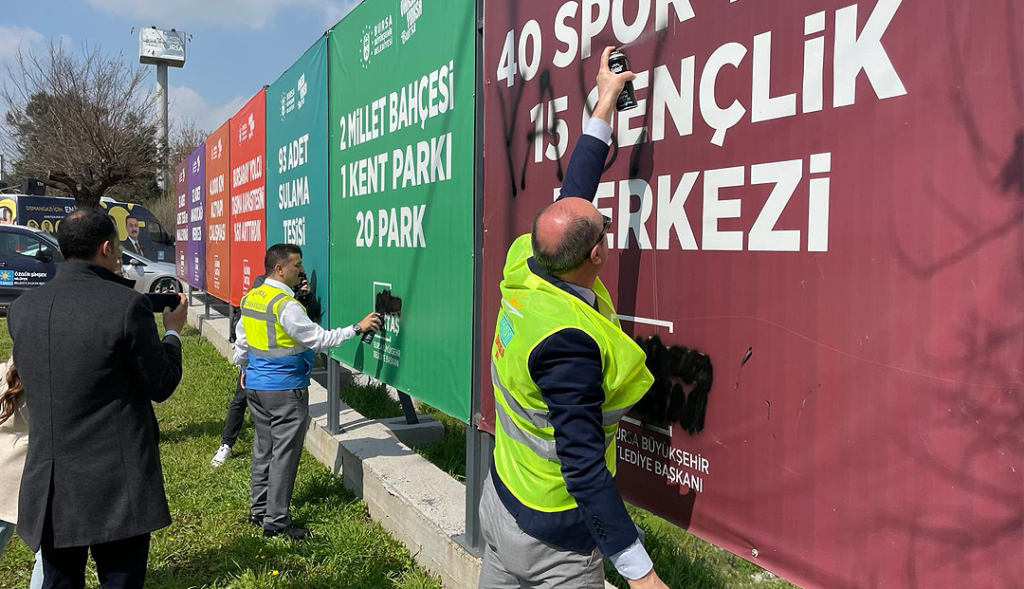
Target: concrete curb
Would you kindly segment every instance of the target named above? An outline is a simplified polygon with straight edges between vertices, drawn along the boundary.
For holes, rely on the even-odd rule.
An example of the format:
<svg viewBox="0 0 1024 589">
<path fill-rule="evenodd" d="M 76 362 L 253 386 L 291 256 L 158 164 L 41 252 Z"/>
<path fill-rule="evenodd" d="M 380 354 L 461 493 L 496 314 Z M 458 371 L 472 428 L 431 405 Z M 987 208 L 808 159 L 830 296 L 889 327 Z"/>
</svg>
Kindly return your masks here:
<svg viewBox="0 0 1024 589">
<path fill-rule="evenodd" d="M 369 420 L 343 403 L 340 417 L 341 433 L 332 437 L 326 430 L 327 391 L 314 380 L 309 391 L 311 420 L 305 443 L 306 450 L 335 473 L 342 477 L 344 485 L 365 501 L 371 516 L 408 548 L 419 565 L 440 576 L 444 586 L 453 589 L 473 589 L 477 587 L 481 560 L 464 549 L 457 539 L 465 533 L 465 487 L 392 436 L 390 430 L 377 420 Z M 229 320 L 211 309 L 211 317 L 204 317 L 203 303 L 197 299 L 189 308 L 189 322 L 226 358 L 231 358 L 232 346 L 228 341 Z"/>
</svg>

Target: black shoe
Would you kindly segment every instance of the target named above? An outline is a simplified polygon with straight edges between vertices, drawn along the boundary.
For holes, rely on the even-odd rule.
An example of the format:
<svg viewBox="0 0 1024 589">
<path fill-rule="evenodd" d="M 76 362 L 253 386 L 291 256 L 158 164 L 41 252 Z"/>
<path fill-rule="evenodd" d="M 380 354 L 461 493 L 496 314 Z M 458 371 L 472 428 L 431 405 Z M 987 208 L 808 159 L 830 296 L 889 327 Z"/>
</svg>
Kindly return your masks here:
<svg viewBox="0 0 1024 589">
<path fill-rule="evenodd" d="M 263 536 L 270 538 L 270 537 L 283 536 L 290 539 L 297 540 L 303 540 L 307 538 L 311 535 L 310 530 L 290 525 L 285 529 L 280 531 L 265 529 L 263 531 Z"/>
<path fill-rule="evenodd" d="M 248 523 L 253 526 L 263 528 L 263 523 L 264 517 L 251 514 L 249 516 Z"/>
</svg>

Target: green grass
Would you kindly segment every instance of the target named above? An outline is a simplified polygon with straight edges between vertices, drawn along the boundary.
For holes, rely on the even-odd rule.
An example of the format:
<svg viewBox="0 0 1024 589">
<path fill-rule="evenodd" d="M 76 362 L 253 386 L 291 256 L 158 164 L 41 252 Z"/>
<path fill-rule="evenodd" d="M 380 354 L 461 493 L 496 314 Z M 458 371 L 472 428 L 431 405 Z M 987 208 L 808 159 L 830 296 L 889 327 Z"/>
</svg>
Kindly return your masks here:
<svg viewBox="0 0 1024 589">
<path fill-rule="evenodd" d="M 153 534 L 147 585 L 150 589 L 227 588 L 253 589 L 260 588 L 441 588 L 440 582 L 416 566 L 407 550 L 369 517 L 365 504 L 342 486 L 341 481 L 307 454 L 303 456 L 292 505 L 295 523 L 312 528 L 315 537 L 300 544 L 281 539 L 264 539 L 256 528 L 247 525 L 249 476 L 252 429 L 248 422 L 235 447 L 235 455 L 220 469 L 211 468 L 209 460 L 218 445 L 227 403 L 234 391 L 235 371 L 211 345 L 201 339 L 196 331 L 187 327 L 184 334 L 185 375 L 173 398 L 156 408 L 162 432 L 161 454 L 173 525 Z M 16 536 L 0 559 L 0 589 L 27 587 L 34 557 Z M 11 347 L 5 322 L 0 322 L 0 356 L 6 358 Z M 95 574 L 89 574 L 89 587 L 97 587 Z"/>
</svg>

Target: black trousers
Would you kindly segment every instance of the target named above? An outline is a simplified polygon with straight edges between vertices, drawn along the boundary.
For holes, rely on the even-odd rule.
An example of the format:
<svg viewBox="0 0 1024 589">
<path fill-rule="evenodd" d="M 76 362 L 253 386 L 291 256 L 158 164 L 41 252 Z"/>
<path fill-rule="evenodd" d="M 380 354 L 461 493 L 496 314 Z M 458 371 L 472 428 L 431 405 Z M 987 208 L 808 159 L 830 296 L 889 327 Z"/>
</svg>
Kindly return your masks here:
<svg viewBox="0 0 1024 589">
<path fill-rule="evenodd" d="M 248 403 L 245 389 L 242 388 L 239 379 L 234 396 L 229 404 L 224 427 L 222 434 L 222 443 L 227 445 L 233 447 L 242 428 Z"/>
<path fill-rule="evenodd" d="M 85 585 L 85 574 L 87 557 L 90 550 L 96 565 L 99 581 L 102 589 L 141 589 L 144 585 L 147 569 L 150 533 L 112 542 L 88 546 L 65 548 L 53 548 L 52 535 L 44 535 L 42 547 L 43 589 L 83 589 Z"/>
</svg>

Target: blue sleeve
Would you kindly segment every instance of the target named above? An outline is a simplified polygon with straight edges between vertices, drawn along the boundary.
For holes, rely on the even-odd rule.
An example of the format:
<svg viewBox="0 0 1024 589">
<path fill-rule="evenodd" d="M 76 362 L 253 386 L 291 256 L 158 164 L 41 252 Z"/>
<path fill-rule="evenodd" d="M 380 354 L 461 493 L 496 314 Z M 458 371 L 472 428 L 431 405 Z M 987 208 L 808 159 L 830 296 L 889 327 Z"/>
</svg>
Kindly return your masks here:
<svg viewBox="0 0 1024 589">
<path fill-rule="evenodd" d="M 529 359 L 530 372 L 549 408 L 549 418 L 554 428 L 556 451 L 561 463 L 561 471 L 569 492 L 575 498 L 585 523 L 602 553 L 606 555 L 613 555 L 629 547 L 639 536 L 626 509 L 613 477 L 605 464 L 605 437 L 602 425 L 602 407 L 605 397 L 602 386 L 603 373 L 600 349 L 591 337 L 580 329 L 564 329 L 548 337 L 535 348 Z"/>
<path fill-rule="evenodd" d="M 593 201 L 605 166 L 605 162 L 610 148 L 608 144 L 596 137 L 585 133 L 579 139 L 574 149 L 568 165 L 558 200 L 568 197 L 580 197 Z"/>
</svg>

